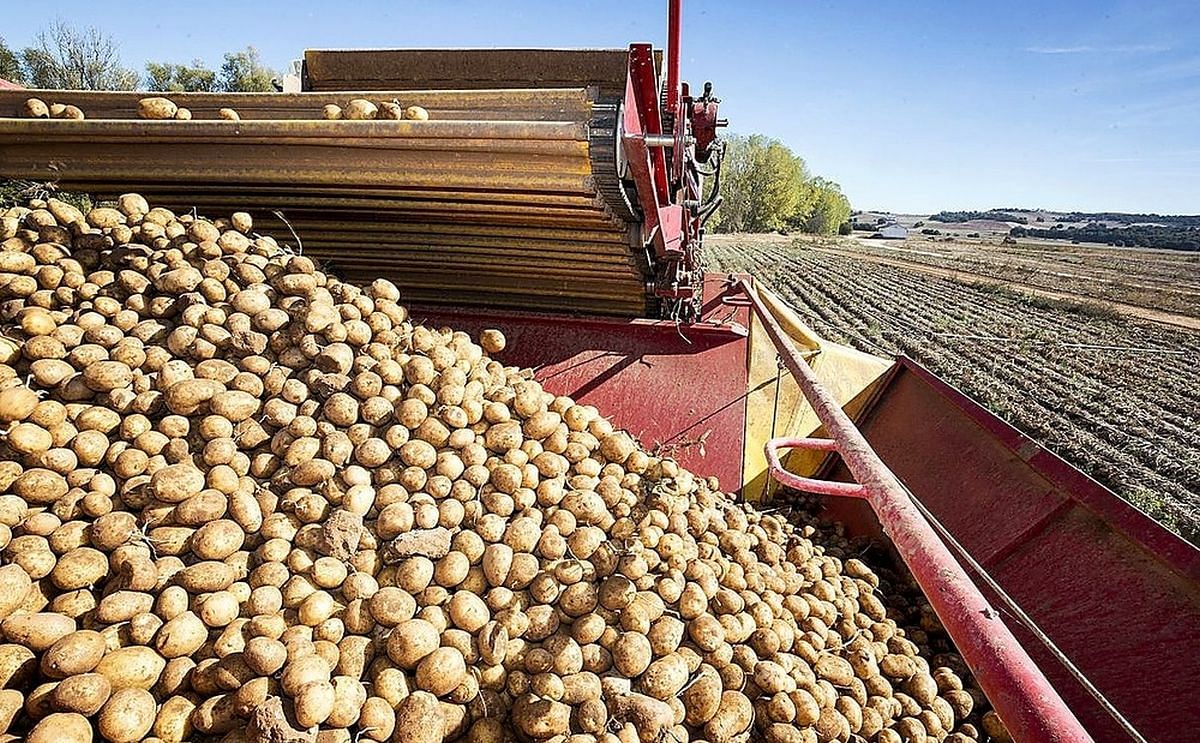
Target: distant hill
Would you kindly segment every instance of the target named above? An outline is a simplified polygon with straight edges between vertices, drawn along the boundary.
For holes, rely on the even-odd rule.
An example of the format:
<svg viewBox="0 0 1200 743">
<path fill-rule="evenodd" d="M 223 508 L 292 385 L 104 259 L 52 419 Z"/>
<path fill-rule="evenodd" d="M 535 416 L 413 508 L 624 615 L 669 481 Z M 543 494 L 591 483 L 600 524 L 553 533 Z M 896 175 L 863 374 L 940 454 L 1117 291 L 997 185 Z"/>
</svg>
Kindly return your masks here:
<svg viewBox="0 0 1200 743">
<path fill-rule="evenodd" d="M 1146 247 L 1192 251 L 1200 251 L 1200 215 L 1171 215 L 1111 212 L 1066 212 L 1025 208 L 997 208 L 985 210 L 945 210 L 931 215 L 895 214 L 883 211 L 856 212 L 852 218 L 853 228 L 860 230 L 874 230 L 879 224 L 895 222 L 928 235 L 960 236 L 999 235 L 1008 234 L 1015 238 L 1055 239 L 1106 244 L 1117 246 Z"/>
<path fill-rule="evenodd" d="M 1063 212 L 1022 208 L 998 208 L 985 211 L 943 211 L 929 216 L 927 220 L 948 223 L 955 223 L 976 220 L 992 220 L 1023 224 L 1046 223 L 1053 224 L 1099 224 L 1110 227 L 1142 225 L 1191 229 L 1200 228 L 1200 215 L 1169 215 L 1136 213 L 1102 212 L 1096 213 L 1075 211 Z"/>
</svg>

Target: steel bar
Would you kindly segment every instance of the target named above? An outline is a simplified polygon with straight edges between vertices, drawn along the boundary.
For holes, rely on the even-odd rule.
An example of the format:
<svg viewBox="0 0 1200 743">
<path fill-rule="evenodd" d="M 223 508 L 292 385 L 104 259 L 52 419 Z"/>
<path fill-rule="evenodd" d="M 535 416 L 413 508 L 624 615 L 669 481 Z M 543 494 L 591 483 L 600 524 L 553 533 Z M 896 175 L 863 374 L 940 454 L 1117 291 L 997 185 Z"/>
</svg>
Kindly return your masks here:
<svg viewBox="0 0 1200 743">
<path fill-rule="evenodd" d="M 1093 740 L 1000 618 L 913 503 L 900 482 L 882 462 L 848 416 L 821 383 L 745 278 L 740 278 L 735 286 L 750 299 L 752 309 L 824 428 L 879 519 L 881 526 L 910 570 L 992 704 L 1016 740 L 1026 743 L 1085 743 Z"/>
<path fill-rule="evenodd" d="M 668 27 L 666 51 L 665 96 L 665 109 L 668 114 L 674 116 L 679 115 L 680 91 L 681 20 L 682 11 L 681 6 L 682 0 L 668 0 Z"/>
<path fill-rule="evenodd" d="M 787 470 L 780 462 L 778 450 L 782 448 L 799 448 L 820 451 L 836 451 L 837 442 L 831 439 L 819 439 L 798 437 L 774 438 L 767 442 L 765 449 L 769 469 L 773 478 L 784 485 L 803 491 L 822 495 L 865 498 L 865 489 L 860 484 L 818 479 L 796 475 Z"/>
</svg>

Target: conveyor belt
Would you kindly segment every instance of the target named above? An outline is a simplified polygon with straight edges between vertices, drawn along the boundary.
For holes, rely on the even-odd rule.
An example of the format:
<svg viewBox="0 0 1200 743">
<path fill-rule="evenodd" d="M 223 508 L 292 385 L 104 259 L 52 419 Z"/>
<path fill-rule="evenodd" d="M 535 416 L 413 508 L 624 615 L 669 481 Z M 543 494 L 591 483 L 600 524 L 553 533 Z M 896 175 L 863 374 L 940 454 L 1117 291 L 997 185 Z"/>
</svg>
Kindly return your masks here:
<svg viewBox="0 0 1200 743">
<path fill-rule="evenodd" d="M 646 287 L 650 270 L 638 241 L 638 226 L 616 173 L 616 104 L 589 87 L 551 89 L 405 90 L 284 94 L 167 94 L 194 114 L 192 121 L 145 121 L 136 118 L 137 93 L 46 91 L 0 91 L 0 117 L 16 115 L 27 96 L 76 104 L 89 116 L 83 121 L 0 118 L 0 177 L 56 182 L 61 189 L 86 191 L 104 197 L 137 190 L 155 204 L 218 215 L 248 210 L 262 227 L 281 237 L 290 234 L 273 213 L 281 212 L 302 241 L 305 254 L 325 260 L 333 271 L 352 279 L 392 278 L 413 302 L 630 316 L 652 314 Z M 356 97 L 421 105 L 430 111 L 430 121 L 324 121 L 319 113 L 327 102 L 343 104 Z M 217 109 L 231 106 L 243 117 L 239 123 L 217 120 Z"/>
</svg>

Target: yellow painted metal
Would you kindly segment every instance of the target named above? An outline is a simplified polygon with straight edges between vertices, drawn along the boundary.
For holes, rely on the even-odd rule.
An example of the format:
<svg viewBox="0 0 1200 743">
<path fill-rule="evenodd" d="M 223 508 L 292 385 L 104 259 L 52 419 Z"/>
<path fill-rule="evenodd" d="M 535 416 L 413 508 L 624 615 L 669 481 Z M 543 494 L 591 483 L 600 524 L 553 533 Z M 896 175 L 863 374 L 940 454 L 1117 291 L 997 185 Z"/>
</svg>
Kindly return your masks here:
<svg viewBox="0 0 1200 743">
<path fill-rule="evenodd" d="M 743 466 L 743 493 L 746 498 L 755 501 L 769 497 L 772 483 L 766 472 L 767 466 L 763 448 L 768 439 L 783 436 L 811 436 L 818 432 L 820 425 L 814 412 L 787 371 L 779 368 L 775 349 L 757 317 L 752 317 L 749 342 L 749 374 Z M 754 290 L 796 346 L 801 351 L 821 382 L 852 416 L 868 397 L 873 387 L 892 365 L 892 361 L 823 339 L 803 322 L 797 314 L 775 294 L 759 284 Z M 819 466 L 822 456 L 811 452 L 796 451 L 785 460 L 786 467 L 799 474 L 812 475 Z"/>
</svg>

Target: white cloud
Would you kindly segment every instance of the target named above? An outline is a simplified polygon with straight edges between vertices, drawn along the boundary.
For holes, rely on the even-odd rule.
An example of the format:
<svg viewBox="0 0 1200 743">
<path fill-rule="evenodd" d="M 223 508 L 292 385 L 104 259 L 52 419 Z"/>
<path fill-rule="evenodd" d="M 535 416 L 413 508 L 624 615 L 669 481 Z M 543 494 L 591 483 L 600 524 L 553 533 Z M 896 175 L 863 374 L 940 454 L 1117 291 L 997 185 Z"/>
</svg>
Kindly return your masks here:
<svg viewBox="0 0 1200 743">
<path fill-rule="evenodd" d="M 1170 47 L 1164 45 L 1143 44 L 1139 45 L 1123 45 L 1101 46 L 1084 45 L 1068 46 L 1037 46 L 1027 47 L 1023 50 L 1030 53 L 1049 55 L 1061 55 L 1099 53 L 1155 53 L 1168 51 Z"/>
</svg>

